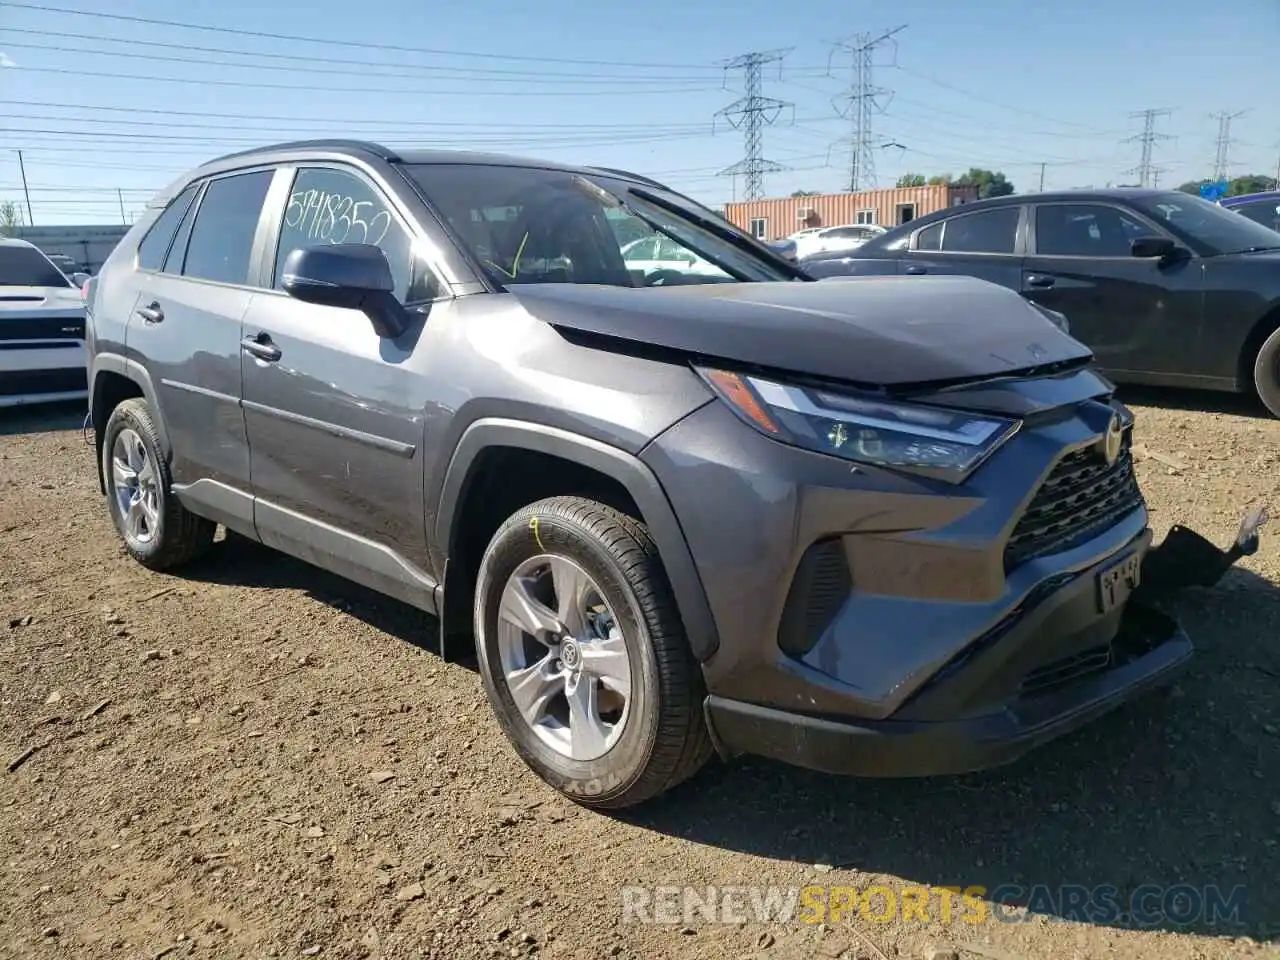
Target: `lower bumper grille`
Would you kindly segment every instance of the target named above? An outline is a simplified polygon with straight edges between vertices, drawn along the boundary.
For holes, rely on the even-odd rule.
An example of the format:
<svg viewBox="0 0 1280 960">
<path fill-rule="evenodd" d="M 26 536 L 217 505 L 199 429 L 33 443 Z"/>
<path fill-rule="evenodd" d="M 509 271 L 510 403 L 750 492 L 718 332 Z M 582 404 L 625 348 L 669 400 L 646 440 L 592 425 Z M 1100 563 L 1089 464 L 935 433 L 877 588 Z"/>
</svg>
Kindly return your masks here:
<svg viewBox="0 0 1280 960">
<path fill-rule="evenodd" d="M 1024 695 L 1035 695 L 1066 684 L 1083 677 L 1106 669 L 1112 662 L 1112 650 L 1109 644 L 1085 650 L 1042 666 L 1028 673 L 1022 680 L 1020 692 Z"/>
<path fill-rule="evenodd" d="M 72 368 L 43 371 L 34 371 L 0 372 L 0 396 L 19 396 L 23 395 L 80 391 L 87 390 L 87 374 L 84 366 Z"/>
<path fill-rule="evenodd" d="M 1143 504 L 1133 467 L 1130 432 L 1126 432 L 1121 452 L 1113 464 L 1107 465 L 1100 453 L 1092 447 L 1067 454 L 1054 468 L 1037 492 L 1016 526 L 1006 546 L 1004 558 L 1006 571 L 1036 557 L 1066 550 L 1097 535 Z"/>
</svg>

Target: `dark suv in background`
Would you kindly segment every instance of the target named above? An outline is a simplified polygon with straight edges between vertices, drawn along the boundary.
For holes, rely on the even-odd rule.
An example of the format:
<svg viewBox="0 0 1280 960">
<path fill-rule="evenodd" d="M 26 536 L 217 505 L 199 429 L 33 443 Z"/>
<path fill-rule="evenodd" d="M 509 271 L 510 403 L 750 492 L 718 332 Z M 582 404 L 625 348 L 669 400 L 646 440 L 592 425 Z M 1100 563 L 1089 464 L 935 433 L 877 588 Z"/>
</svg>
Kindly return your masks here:
<svg viewBox="0 0 1280 960">
<path fill-rule="evenodd" d="M 474 644 L 487 695 L 518 753 L 547 781 L 584 804 L 618 807 L 643 801 L 692 774 L 712 754 L 758 753 L 825 770 L 880 776 L 962 771 L 1004 761 L 1169 678 L 1192 651 L 1180 627 L 1130 596 L 1157 558 L 1130 456 L 1131 417 L 1091 365 L 1090 352 L 1015 293 L 965 277 L 817 282 L 704 207 L 635 174 L 491 156 L 387 149 L 373 144 L 314 141 L 216 159 L 173 184 L 120 244 L 89 288 L 92 414 L 103 493 L 129 553 L 153 569 L 173 568 L 209 547 L 217 524 L 401 599 L 439 618 L 442 653 Z M 669 237 L 698 271 L 629 271 L 620 248 L 643 236 Z M 1185 537 L 1209 581 L 1232 557 Z"/>
</svg>

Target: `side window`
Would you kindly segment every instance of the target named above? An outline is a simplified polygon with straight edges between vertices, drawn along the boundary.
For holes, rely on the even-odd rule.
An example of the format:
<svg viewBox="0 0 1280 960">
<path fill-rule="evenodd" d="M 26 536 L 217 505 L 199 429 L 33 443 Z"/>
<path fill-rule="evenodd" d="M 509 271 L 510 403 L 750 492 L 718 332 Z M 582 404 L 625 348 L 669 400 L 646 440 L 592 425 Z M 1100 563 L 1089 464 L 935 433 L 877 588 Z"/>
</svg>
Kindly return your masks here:
<svg viewBox="0 0 1280 960">
<path fill-rule="evenodd" d="M 253 244 L 265 197 L 273 175 L 272 170 L 235 175 L 212 180 L 207 187 L 192 228 L 182 272 L 183 276 L 235 284 L 247 284 Z"/>
<path fill-rule="evenodd" d="M 395 283 L 395 297 L 402 302 L 430 298 L 429 272 L 424 265 L 415 265 L 412 249 L 412 237 L 395 217 L 382 194 L 362 178 L 350 172 L 332 168 L 315 167 L 300 169 L 294 181 L 278 242 L 274 273 L 275 289 L 282 288 L 284 261 L 293 250 L 322 244 L 361 243 L 378 246 L 387 256 Z"/>
<path fill-rule="evenodd" d="M 1129 256 L 1131 239 L 1153 232 L 1135 220 L 1111 206 L 1080 204 L 1049 204 L 1037 206 L 1035 220 L 1035 247 L 1039 256 L 1071 256 L 1120 257 Z"/>
<path fill-rule="evenodd" d="M 921 230 L 917 237 L 915 249 L 923 251 L 937 251 L 941 249 L 942 232 L 944 224 L 940 222 Z"/>
<path fill-rule="evenodd" d="M 1021 208 L 1013 206 L 953 218 L 945 222 L 941 250 L 948 252 L 958 252 L 996 254 L 1012 254 L 1015 249 L 1016 232 Z"/>
<path fill-rule="evenodd" d="M 188 208 L 163 264 L 162 273 L 181 275 L 186 252 L 195 218 L 198 214 L 201 203 L 198 188 L 197 195 Z"/>
<path fill-rule="evenodd" d="M 1247 218 L 1274 230 L 1280 231 L 1280 199 L 1273 198 L 1262 200 L 1236 206 L 1231 209 Z"/>
<path fill-rule="evenodd" d="M 676 261 L 691 260 L 693 255 L 689 250 L 669 237 L 664 236 L 659 238 L 658 259 L 666 261 Z"/>
<path fill-rule="evenodd" d="M 186 213 L 197 190 L 197 186 L 191 186 L 178 195 L 158 217 L 139 245 L 138 250 L 138 264 L 141 269 L 150 270 L 160 269 L 180 221 Z"/>
</svg>

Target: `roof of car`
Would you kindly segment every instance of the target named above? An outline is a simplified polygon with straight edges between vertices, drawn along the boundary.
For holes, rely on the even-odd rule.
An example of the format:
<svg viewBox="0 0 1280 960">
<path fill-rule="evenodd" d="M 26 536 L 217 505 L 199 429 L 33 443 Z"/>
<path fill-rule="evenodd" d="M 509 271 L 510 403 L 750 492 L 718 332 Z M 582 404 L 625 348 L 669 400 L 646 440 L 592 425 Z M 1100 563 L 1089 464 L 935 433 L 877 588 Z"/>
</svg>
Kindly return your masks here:
<svg viewBox="0 0 1280 960">
<path fill-rule="evenodd" d="M 0 237 L 0 246 L 11 246 L 34 247 L 35 245 L 25 240 L 18 238 Z"/>
<path fill-rule="evenodd" d="M 190 182 L 200 176 L 226 171 L 247 165 L 295 161 L 306 157 L 329 159 L 335 158 L 376 159 L 395 164 L 465 164 L 528 167 L 578 173 L 603 174 L 625 178 L 655 186 L 663 185 L 644 176 L 617 169 L 566 164 L 554 161 L 506 154 L 475 151 L 409 147 L 394 149 L 375 142 L 355 139 L 316 139 L 269 144 L 225 155 L 209 160 L 172 183 L 151 201 L 151 207 L 165 204 Z"/>
</svg>

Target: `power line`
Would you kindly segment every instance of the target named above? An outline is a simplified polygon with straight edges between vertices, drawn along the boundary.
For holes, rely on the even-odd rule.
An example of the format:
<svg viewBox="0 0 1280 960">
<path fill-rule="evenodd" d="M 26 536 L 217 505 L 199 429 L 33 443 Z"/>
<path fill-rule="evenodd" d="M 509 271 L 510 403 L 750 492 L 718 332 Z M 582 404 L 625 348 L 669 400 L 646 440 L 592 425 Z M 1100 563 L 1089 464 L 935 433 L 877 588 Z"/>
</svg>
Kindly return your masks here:
<svg viewBox="0 0 1280 960">
<path fill-rule="evenodd" d="M 763 158 L 762 152 L 763 126 L 774 124 L 783 110 L 794 105 L 788 102 L 762 96 L 762 73 L 764 65 L 774 62 L 781 62 L 788 50 L 777 50 L 766 52 L 751 52 L 728 61 L 723 65 L 725 70 L 741 69 L 744 73 L 745 96 L 718 111 L 716 116 L 725 118 L 734 129 L 741 128 L 744 132 L 744 158 L 721 171 L 722 175 L 745 174 L 744 196 L 748 201 L 763 196 L 763 175 L 767 172 L 776 172 L 786 169 L 783 165 Z"/>
<path fill-rule="evenodd" d="M 878 147 L 873 142 L 872 118 L 874 113 L 883 112 L 886 105 L 880 102 L 880 98 L 892 92 L 874 85 L 874 57 L 877 50 L 887 44 L 896 44 L 894 36 L 906 28 L 905 24 L 875 36 L 865 33 L 836 44 L 837 49 L 850 53 L 853 58 L 854 82 L 846 96 L 845 116 L 851 117 L 853 123 L 849 183 L 849 192 L 857 192 L 865 186 L 875 189 L 874 150 Z"/>
<path fill-rule="evenodd" d="M 1216 152 L 1212 178 L 1213 182 L 1218 183 L 1226 179 L 1228 167 L 1228 159 L 1231 142 L 1231 124 L 1233 120 L 1243 115 L 1246 111 L 1240 111 L 1233 113 L 1223 111 L 1211 115 L 1219 123 L 1216 145 Z"/>
<path fill-rule="evenodd" d="M 1123 142 L 1141 142 L 1141 158 L 1138 166 L 1125 171 L 1127 173 L 1138 173 L 1140 187 L 1147 187 L 1151 185 L 1153 171 L 1152 156 L 1154 143 L 1159 140 L 1173 139 L 1167 135 L 1155 132 L 1155 122 L 1159 117 L 1171 115 L 1172 111 L 1165 108 L 1149 108 L 1143 111 L 1133 113 L 1129 116 L 1143 119 L 1144 125 L 1142 133 L 1125 139 Z"/>
<path fill-rule="evenodd" d="M 493 84 L 592 85 L 623 85 L 630 90 L 636 85 L 657 83 L 709 84 L 711 78 L 686 76 L 631 76 L 615 73 L 565 74 L 531 73 L 527 71 L 498 71 L 416 65 L 399 65 L 375 64 L 370 61 L 347 61 L 318 57 L 300 57 L 278 54 L 265 54 L 204 47 L 188 47 L 178 44 L 164 44 L 151 41 L 118 41 L 133 44 L 253 57 L 268 57 L 292 62 L 286 63 L 252 63 L 201 56 L 176 56 L 152 53 L 145 54 L 148 62 L 204 66 L 223 66 L 244 69 L 298 73 L 298 62 L 323 64 L 325 75 L 396 79 L 405 80 L 405 70 L 424 70 L 448 73 L 450 78 Z M 124 50 L 106 50 L 60 45 L 4 41 L 5 49 L 27 49 L 70 54 L 111 57 L 137 61 L 138 53 Z M 334 63 L 369 64 L 356 69 L 344 68 Z M 414 78 L 427 81 L 431 77 Z"/>
<path fill-rule="evenodd" d="M 117 80 L 134 80 L 157 84 L 179 83 L 209 86 L 343 93 L 423 96 L 510 97 L 545 97 L 552 93 L 557 96 L 618 96 L 621 91 L 592 89 L 574 90 L 445 90 L 430 88 L 407 88 L 403 86 L 388 88 L 337 86 L 326 86 L 309 83 L 303 85 L 271 83 L 256 80 L 240 81 L 225 79 L 143 75 L 44 67 L 24 67 L 17 68 L 22 72 L 103 78 Z M 707 86 L 672 88 L 645 88 L 634 91 L 638 95 L 675 95 L 704 92 L 712 88 Z M 234 63 L 216 64 L 240 69 L 247 65 Z"/>
<path fill-rule="evenodd" d="M 29 10 L 66 16 L 78 16 L 125 23 L 168 27 L 260 39 L 343 46 L 364 49 L 392 51 L 424 55 L 493 60 L 585 65 L 641 69 L 715 69 L 705 64 L 643 63 L 505 54 L 396 45 L 353 40 L 337 40 L 320 37 L 277 33 L 136 16 L 74 9 L 49 5 L 0 0 L 0 7 Z"/>
</svg>

